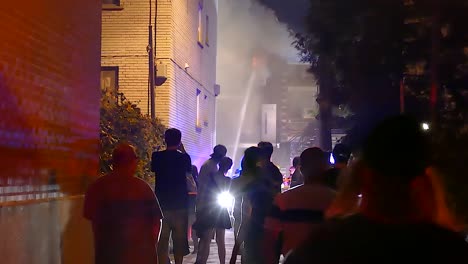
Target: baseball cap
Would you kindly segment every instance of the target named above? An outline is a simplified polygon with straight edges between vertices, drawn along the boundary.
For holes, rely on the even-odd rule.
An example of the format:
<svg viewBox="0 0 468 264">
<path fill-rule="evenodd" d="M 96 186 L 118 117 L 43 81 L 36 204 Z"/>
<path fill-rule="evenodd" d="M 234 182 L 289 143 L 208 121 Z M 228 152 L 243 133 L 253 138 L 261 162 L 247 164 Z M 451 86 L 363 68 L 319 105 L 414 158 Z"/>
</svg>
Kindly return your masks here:
<svg viewBox="0 0 468 264">
<path fill-rule="evenodd" d="M 227 148 L 223 145 L 216 145 L 213 149 L 213 153 L 209 156 L 216 158 L 216 157 L 220 158 L 226 156 L 227 152 Z"/>
</svg>

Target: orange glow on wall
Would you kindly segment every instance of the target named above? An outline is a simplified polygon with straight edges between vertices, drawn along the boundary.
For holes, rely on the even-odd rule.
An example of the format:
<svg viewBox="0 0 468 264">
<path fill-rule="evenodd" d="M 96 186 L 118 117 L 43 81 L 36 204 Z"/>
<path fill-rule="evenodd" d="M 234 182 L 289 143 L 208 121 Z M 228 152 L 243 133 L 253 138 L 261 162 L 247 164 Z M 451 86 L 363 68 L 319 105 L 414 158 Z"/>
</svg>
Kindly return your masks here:
<svg viewBox="0 0 468 264">
<path fill-rule="evenodd" d="M 89 178 L 97 175 L 98 161 L 99 126 L 100 20 L 100 3 L 93 1 L 54 1 L 28 1 L 28 4 L 17 4 L 13 1 L 6 1 L 0 9 L 1 26 L 0 47 L 0 145 L 0 203 L 53 198 L 83 193 Z"/>
</svg>

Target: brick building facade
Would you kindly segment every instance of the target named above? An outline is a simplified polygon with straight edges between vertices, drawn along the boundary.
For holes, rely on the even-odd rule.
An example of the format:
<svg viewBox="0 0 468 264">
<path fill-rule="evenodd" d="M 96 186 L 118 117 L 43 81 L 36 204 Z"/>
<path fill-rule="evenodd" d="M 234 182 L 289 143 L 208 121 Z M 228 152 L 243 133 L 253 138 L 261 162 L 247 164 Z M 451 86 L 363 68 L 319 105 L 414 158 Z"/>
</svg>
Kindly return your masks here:
<svg viewBox="0 0 468 264">
<path fill-rule="evenodd" d="M 156 115 L 166 126 L 179 128 L 183 134 L 183 142 L 191 156 L 194 164 L 200 165 L 209 155 L 215 139 L 215 106 L 217 18 L 216 0 L 160 0 L 152 2 L 152 23 L 156 22 L 155 30 L 156 34 L 156 64 L 160 70 L 162 65 L 167 69 L 167 81 L 161 86 L 156 87 Z M 103 72 L 102 77 L 110 76 L 108 80 L 102 80 L 102 85 L 114 86 L 129 99 L 138 104 L 144 114 L 149 112 L 148 101 L 148 54 L 146 48 L 148 44 L 148 29 L 150 5 L 148 0 L 105 0 L 103 5 L 102 24 L 102 49 L 101 62 Z M 157 3 L 157 15 L 155 18 L 155 7 Z"/>
<path fill-rule="evenodd" d="M 97 176 L 99 156 L 99 100 L 100 42 L 101 6 L 100 1 L 90 0 L 75 1 L 46 0 L 42 1 L 3 1 L 0 7 L 0 92 L 2 96 L 0 103 L 0 231 L 2 237 L 0 244 L 1 264 L 30 263 L 93 263 L 91 225 L 82 217 L 83 195 L 90 178 Z"/>
</svg>

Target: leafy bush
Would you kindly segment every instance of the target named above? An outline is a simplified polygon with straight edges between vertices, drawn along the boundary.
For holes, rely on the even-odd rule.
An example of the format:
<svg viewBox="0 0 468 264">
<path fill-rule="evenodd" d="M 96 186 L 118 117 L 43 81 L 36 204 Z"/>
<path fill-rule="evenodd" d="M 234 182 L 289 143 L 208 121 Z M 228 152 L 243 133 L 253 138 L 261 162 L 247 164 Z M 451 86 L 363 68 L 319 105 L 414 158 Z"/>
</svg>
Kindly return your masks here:
<svg viewBox="0 0 468 264">
<path fill-rule="evenodd" d="M 112 151 L 117 144 L 123 142 L 128 142 L 136 147 L 139 158 L 140 158 L 136 175 L 150 183 L 154 183 L 154 178 L 150 170 L 150 163 L 151 155 L 155 148 L 163 145 L 163 136 L 165 129 L 160 120 L 152 120 L 149 116 L 143 115 L 137 105 L 126 99 L 122 93 L 116 95 L 109 91 L 102 90 L 100 110 L 100 143 L 101 147 L 100 160 L 100 172 L 102 175 L 110 172 L 112 168 L 111 161 Z"/>
</svg>

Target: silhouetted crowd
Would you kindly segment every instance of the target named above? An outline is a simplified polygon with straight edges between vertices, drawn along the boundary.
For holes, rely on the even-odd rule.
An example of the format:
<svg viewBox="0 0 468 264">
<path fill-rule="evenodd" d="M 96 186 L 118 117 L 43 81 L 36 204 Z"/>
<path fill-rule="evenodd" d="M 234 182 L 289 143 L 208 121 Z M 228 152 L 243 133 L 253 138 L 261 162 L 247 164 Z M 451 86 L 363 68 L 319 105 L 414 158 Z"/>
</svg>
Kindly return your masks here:
<svg viewBox="0 0 468 264">
<path fill-rule="evenodd" d="M 210 157 L 201 167 L 199 173 L 183 147 L 181 131 L 171 128 L 165 132 L 166 149 L 152 153 L 151 169 L 155 174 L 154 190 L 144 181 L 134 177 L 139 162 L 134 147 L 124 143 L 118 145 L 113 152 L 113 172 L 101 177 L 89 187 L 85 200 L 84 216 L 93 223 L 95 263 L 170 263 L 170 252 L 176 264 L 182 264 L 184 256 L 191 253 L 188 241 L 192 238 L 196 264 L 205 264 L 208 259 L 211 243 L 214 238 L 218 247 L 219 262 L 235 264 L 240 255 L 241 262 L 249 264 L 308 263 L 468 263 L 468 244 L 459 227 L 451 221 L 440 177 L 432 165 L 430 144 L 419 123 L 407 116 L 397 116 L 381 122 L 369 135 L 360 149 L 351 151 L 346 145 L 337 144 L 332 153 L 335 163 L 331 167 L 328 154 L 317 147 L 305 149 L 299 157 L 294 158 L 291 170 L 291 189 L 282 192 L 283 176 L 277 166 L 271 162 L 274 146 L 268 142 L 262 142 L 245 150 L 241 164 L 242 170 L 238 178 L 227 177 L 234 161 L 227 157 L 227 148 L 222 145 L 215 146 Z M 232 228 L 235 233 L 235 243 L 231 256 L 226 256 L 225 230 Z"/>
</svg>

